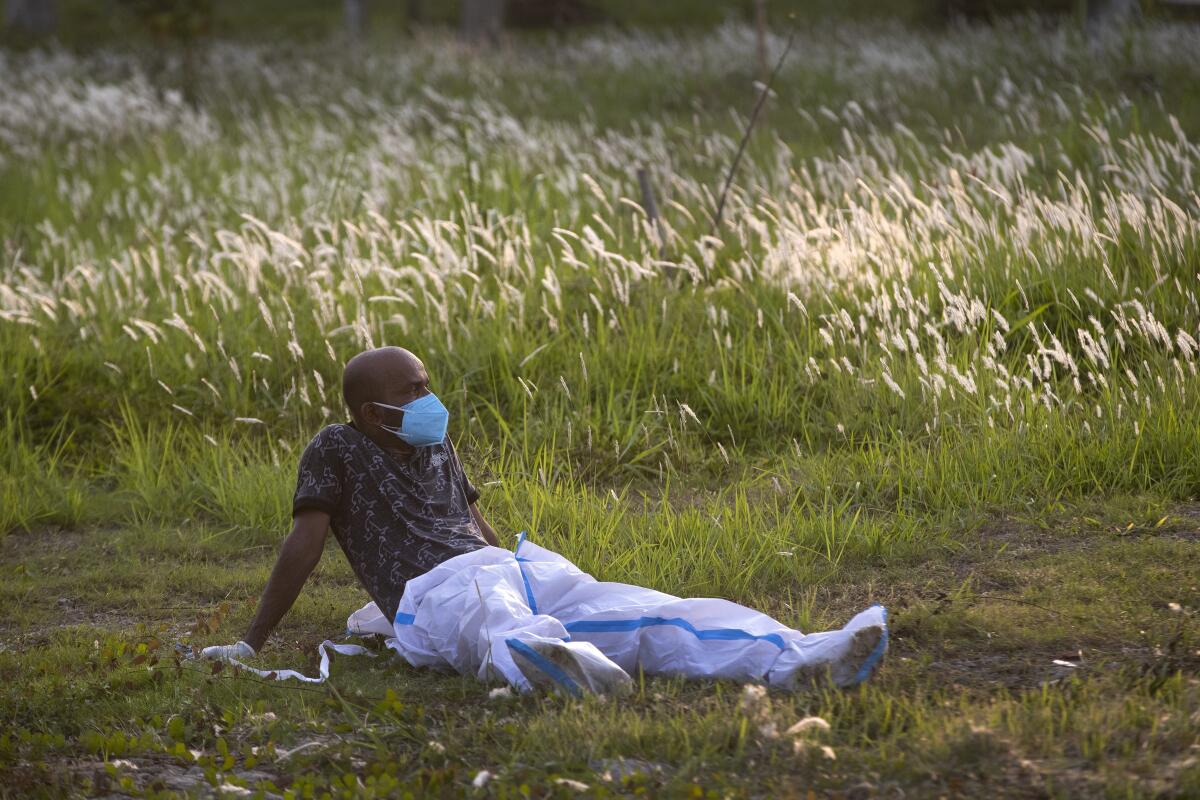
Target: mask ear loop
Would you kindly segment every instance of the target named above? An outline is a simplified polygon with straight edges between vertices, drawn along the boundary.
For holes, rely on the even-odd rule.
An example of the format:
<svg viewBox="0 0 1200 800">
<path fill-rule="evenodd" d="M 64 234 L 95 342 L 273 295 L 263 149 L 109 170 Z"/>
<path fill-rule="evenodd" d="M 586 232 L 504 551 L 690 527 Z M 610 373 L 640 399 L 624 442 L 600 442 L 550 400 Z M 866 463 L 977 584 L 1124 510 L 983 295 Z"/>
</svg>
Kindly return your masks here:
<svg viewBox="0 0 1200 800">
<path fill-rule="evenodd" d="M 403 420 L 406 413 L 402 408 L 383 403 L 376 401 L 368 401 L 373 405 L 380 406 L 389 410 L 401 413 L 400 425 L 390 426 L 381 424 L 377 424 L 378 427 L 395 435 L 399 435 L 403 425 Z"/>
</svg>

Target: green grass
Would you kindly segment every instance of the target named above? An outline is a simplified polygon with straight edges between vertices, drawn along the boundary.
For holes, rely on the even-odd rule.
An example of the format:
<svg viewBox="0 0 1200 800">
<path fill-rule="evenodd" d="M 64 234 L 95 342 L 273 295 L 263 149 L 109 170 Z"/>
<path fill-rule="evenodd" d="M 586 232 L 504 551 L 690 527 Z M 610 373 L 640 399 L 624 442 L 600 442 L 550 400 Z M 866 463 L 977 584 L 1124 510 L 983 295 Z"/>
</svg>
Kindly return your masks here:
<svg viewBox="0 0 1200 800">
<path fill-rule="evenodd" d="M 473 52 L 434 32 L 399 51 L 376 42 L 350 57 L 328 44 L 212 43 L 195 109 L 171 94 L 180 77 L 169 58 L 151 73 L 130 54 L 4 54 L 13 76 L 0 90 L 0 275 L 0 676 L 0 794 L 200 791 L 233 780 L 300 795 L 461 795 L 483 768 L 494 796 L 573 796 L 567 777 L 598 794 L 775 796 L 901 790 L 907 795 L 1187 796 L 1197 792 L 1196 494 L 1200 488 L 1198 134 L 1194 27 L 1152 21 L 1087 43 L 1074 28 L 1024 20 L 941 32 L 859 22 L 805 27 L 737 175 L 722 229 L 708 220 L 753 97 L 754 37 L 742 27 L 661 35 L 600 30 L 559 40 L 520 38 L 499 51 Z M 630 703 L 488 700 L 488 687 L 375 659 L 337 659 L 329 686 L 288 689 L 174 660 L 173 644 L 230 642 L 242 633 L 288 525 L 296 459 L 320 426 L 341 419 L 340 365 L 364 346 L 404 344 L 425 359 L 487 517 L 506 540 L 522 529 L 600 578 L 753 604 L 806 631 L 835 626 L 873 600 L 891 608 L 895 638 L 885 669 L 862 691 L 771 696 L 769 708 L 742 708 L 742 687 L 645 678 Z M 342 558 L 331 551 L 260 661 L 312 669 L 315 650 L 365 598 Z M 832 729 L 807 751 L 771 734 L 815 713 Z M 662 214 L 657 232 L 638 209 L 637 165 L 648 166 Z M 600 777 L 619 756 L 656 764 L 626 786 Z"/>
<path fill-rule="evenodd" d="M 1193 611 L 1171 612 L 1169 601 L 1193 610 L 1198 598 L 1191 567 L 1197 531 L 1194 506 L 1154 519 L 1162 509 L 1136 498 L 1039 514 L 1048 531 L 1014 517 L 975 530 L 972 544 L 919 563 L 899 561 L 841 569 L 832 581 L 799 583 L 793 597 L 751 586 L 728 596 L 770 608 L 782 619 L 811 628 L 833 625 L 867 601 L 884 601 L 892 609 L 893 647 L 886 670 L 860 691 L 770 695 L 767 708 L 743 708 L 740 686 L 642 678 L 631 701 L 487 700 L 488 688 L 468 679 L 416 671 L 385 658 L 335 658 L 333 684 L 316 689 L 272 685 L 171 657 L 171 644 L 192 629 L 196 644 L 236 637 L 253 610 L 248 599 L 266 577 L 269 553 L 216 529 L 144 527 L 11 536 L 3 549 L 6 649 L 0 653 L 0 672 L 11 677 L 0 696 L 11 730 L 1 747 L 7 790 L 16 796 L 39 788 L 78 794 L 118 785 L 150 789 L 199 763 L 198 786 L 230 780 L 300 792 L 309 784 L 340 794 L 415 792 L 458 794 L 482 768 L 495 773 L 494 793 L 519 795 L 523 783 L 568 797 L 552 780 L 563 777 L 586 782 L 596 794 L 632 792 L 687 796 L 697 787 L 716 796 L 841 789 L 866 781 L 881 791 L 894 784 L 916 793 L 1187 795 L 1196 789 L 1194 716 L 1200 709 Z M 366 599 L 339 555 L 331 551 L 259 664 L 313 668 L 314 645 L 342 625 L 345 611 Z M 835 761 L 815 750 L 797 755 L 790 737 L 771 736 L 809 714 L 823 717 L 833 728 L 818 742 L 834 748 Z M 624 786 L 598 777 L 622 756 L 658 765 Z M 635 547 L 639 537 L 632 525 L 610 542 L 616 552 Z M 311 749 L 282 760 L 279 755 L 306 743 Z M 123 760 L 108 779 L 102 761 Z M 1110 524 L 1134 516 L 1141 527 Z"/>
</svg>

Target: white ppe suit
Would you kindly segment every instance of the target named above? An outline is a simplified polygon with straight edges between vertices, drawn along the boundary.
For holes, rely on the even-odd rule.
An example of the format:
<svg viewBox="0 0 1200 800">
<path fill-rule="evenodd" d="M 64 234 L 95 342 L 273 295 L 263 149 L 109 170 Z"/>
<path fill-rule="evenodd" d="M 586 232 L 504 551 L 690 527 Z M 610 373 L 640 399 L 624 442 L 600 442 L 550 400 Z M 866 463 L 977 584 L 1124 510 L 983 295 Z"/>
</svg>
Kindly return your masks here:
<svg viewBox="0 0 1200 800">
<path fill-rule="evenodd" d="M 347 624 L 349 634 L 386 636 L 385 644 L 414 666 L 446 668 L 487 681 L 499 678 L 523 692 L 544 684 L 578 696 L 585 691 L 611 691 L 628 685 L 632 671 L 697 678 L 725 678 L 789 689 L 828 673 L 837 686 L 848 687 L 863 682 L 875 671 L 887 648 L 887 610 L 876 604 L 854 616 L 841 630 L 804 634 L 751 609 L 717 598 L 682 599 L 647 588 L 595 580 L 565 558 L 525 540 L 521 534 L 515 552 L 491 546 L 450 559 L 407 583 L 393 623 L 372 602 L 350 615 Z M 225 659 L 261 677 L 321 683 L 329 676 L 329 649 L 345 655 L 370 654 L 364 647 L 322 642 L 318 677 L 310 678 L 294 670 L 259 670 L 230 657 Z"/>
<path fill-rule="evenodd" d="M 805 635 L 753 610 L 722 599 L 708 598 L 682 599 L 650 589 L 620 583 L 598 582 L 561 556 L 526 540 L 521 534 L 515 552 L 492 546 L 455 557 L 408 582 L 392 624 L 372 602 L 349 617 L 350 633 L 386 635 L 386 644 L 414 666 L 447 667 L 486 681 L 500 678 L 521 691 L 531 689 L 530 666 L 543 670 L 567 692 L 578 694 L 577 680 L 542 657 L 545 643 L 568 647 L 584 660 L 609 662 L 624 671 L 703 678 L 726 678 L 787 687 L 830 670 L 837 686 L 852 686 L 870 677 L 887 648 L 886 610 L 877 604 L 858 614 L 841 630 Z"/>
</svg>

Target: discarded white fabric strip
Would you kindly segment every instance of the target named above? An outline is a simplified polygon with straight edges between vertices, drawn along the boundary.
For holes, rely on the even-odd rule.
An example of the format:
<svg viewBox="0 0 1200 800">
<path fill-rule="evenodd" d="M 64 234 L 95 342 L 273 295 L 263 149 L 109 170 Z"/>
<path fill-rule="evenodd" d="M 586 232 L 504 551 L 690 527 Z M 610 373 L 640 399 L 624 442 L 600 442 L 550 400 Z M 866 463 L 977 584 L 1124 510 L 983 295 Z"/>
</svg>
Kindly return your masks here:
<svg viewBox="0 0 1200 800">
<path fill-rule="evenodd" d="M 319 677 L 309 677 L 296 670 L 289 669 L 263 670 L 251 667 L 242 662 L 235 659 L 229 659 L 229 663 L 262 678 L 280 680 L 294 679 L 308 683 L 322 683 L 328 679 L 330 672 L 330 664 L 329 649 L 342 655 L 362 655 L 375 656 L 372 652 L 362 646 L 337 644 L 329 640 L 325 640 L 317 647 L 320 658 L 319 669 Z"/>
</svg>

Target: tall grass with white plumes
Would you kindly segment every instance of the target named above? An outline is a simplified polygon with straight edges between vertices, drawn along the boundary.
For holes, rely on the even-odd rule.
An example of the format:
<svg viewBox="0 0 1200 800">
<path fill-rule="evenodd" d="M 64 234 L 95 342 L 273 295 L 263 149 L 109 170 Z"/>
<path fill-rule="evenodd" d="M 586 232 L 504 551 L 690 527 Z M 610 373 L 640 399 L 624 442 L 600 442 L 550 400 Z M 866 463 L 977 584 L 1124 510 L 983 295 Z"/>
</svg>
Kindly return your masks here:
<svg viewBox="0 0 1200 800">
<path fill-rule="evenodd" d="M 350 59 L 317 47 L 299 52 L 230 44 L 212 46 L 199 108 L 154 85 L 138 60 L 126 55 L 4 54 L 0 102 L 0 227 L 0 396 L 7 411 L 4 528 L 114 514 L 182 519 L 202 515 L 274 535 L 287 518 L 291 471 L 305 441 L 319 426 L 341 419 L 340 365 L 361 348 L 398 343 L 421 354 L 453 416 L 452 429 L 503 528 L 534 530 L 603 573 L 603 546 L 625 515 L 657 509 L 624 568 L 651 583 L 737 585 L 891 551 L 920 541 L 923 521 L 1111 491 L 1189 497 L 1199 487 L 1200 209 L 1195 27 L 1155 22 L 1085 43 L 1075 32 L 1029 20 L 942 36 L 883 26 L 804 31 L 737 177 L 720 230 L 709 218 L 753 95 L 753 32 L 736 26 L 684 37 L 605 33 L 478 54 L 446 39 Z M 116 498 L 100 511 L 22 491 L 35 482 Z M 656 226 L 641 209 L 634 169 L 648 165 L 663 215 Z M 661 561 L 659 546 L 697 550 L 692 560 Z"/>
</svg>

